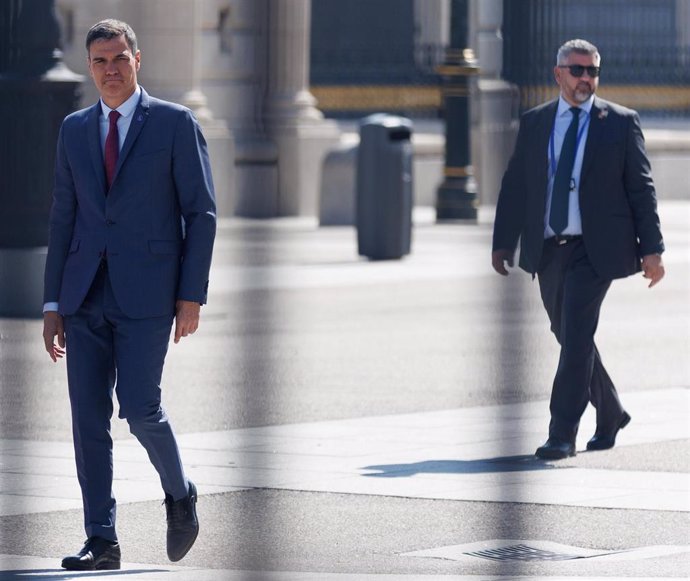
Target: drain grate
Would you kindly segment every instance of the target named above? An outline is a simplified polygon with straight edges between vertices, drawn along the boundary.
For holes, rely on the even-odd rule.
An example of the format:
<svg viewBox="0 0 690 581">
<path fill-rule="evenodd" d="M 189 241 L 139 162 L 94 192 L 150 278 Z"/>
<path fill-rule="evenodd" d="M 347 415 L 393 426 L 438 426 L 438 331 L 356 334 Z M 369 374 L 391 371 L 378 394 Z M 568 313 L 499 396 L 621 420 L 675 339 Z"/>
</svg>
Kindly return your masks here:
<svg viewBox="0 0 690 581">
<path fill-rule="evenodd" d="M 497 562 L 532 562 L 536 561 L 545 562 L 575 562 L 595 557 L 600 559 L 613 556 L 616 552 L 603 550 L 589 549 L 547 541 L 524 539 L 496 539 L 459 545 L 441 547 L 405 553 L 403 555 L 413 557 L 437 558 L 450 560 L 471 562 L 477 559 L 484 559 Z"/>
<path fill-rule="evenodd" d="M 690 546 L 684 545 L 652 546 L 613 550 L 590 549 L 547 541 L 531 539 L 496 539 L 401 553 L 400 556 L 442 559 L 470 563 L 477 563 L 477 559 L 484 559 L 496 562 L 524 562 L 528 561 L 555 562 L 570 562 L 576 567 L 587 559 L 596 558 L 596 562 L 610 562 L 635 560 L 677 554 L 690 553 Z"/>
<path fill-rule="evenodd" d="M 487 559 L 495 561 L 561 561 L 587 558 L 586 556 L 553 551 L 532 547 L 522 544 L 470 552 L 464 552 L 465 555 Z"/>
</svg>

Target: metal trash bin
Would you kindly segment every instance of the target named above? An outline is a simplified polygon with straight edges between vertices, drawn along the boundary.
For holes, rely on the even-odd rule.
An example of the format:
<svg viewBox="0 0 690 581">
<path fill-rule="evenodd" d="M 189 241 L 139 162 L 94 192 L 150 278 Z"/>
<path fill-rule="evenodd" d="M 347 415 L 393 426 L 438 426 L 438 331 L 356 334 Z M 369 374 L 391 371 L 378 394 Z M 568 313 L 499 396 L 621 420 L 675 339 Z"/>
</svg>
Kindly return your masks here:
<svg viewBox="0 0 690 581">
<path fill-rule="evenodd" d="M 412 187 L 412 122 L 406 118 L 380 113 L 365 117 L 360 123 L 360 142 L 357 155 L 357 169 L 356 212 L 359 255 L 365 256 L 373 260 L 398 259 L 410 253 L 411 242 L 413 194 Z"/>
</svg>

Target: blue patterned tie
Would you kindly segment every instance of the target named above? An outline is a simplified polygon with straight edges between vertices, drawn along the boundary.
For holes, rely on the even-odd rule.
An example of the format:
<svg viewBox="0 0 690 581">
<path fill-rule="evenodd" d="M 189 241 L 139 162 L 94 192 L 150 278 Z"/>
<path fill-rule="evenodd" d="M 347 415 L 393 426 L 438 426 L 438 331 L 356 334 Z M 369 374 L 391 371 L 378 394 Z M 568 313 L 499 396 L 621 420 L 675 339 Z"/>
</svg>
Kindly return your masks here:
<svg viewBox="0 0 690 581">
<path fill-rule="evenodd" d="M 562 146 L 553 185 L 549 225 L 557 235 L 562 233 L 568 225 L 568 207 L 572 175 L 576 155 L 579 114 L 580 110 L 578 107 L 570 107 L 573 117 L 565 136 Z"/>
</svg>

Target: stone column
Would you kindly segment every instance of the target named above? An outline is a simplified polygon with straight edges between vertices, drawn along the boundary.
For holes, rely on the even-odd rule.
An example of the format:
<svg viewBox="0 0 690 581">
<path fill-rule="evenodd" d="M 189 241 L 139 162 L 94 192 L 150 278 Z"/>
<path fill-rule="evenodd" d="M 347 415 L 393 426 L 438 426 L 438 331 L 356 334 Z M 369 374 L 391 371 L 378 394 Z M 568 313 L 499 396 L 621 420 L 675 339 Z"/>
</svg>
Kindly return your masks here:
<svg viewBox="0 0 690 581">
<path fill-rule="evenodd" d="M 415 24 L 415 45 L 416 51 L 415 58 L 417 63 L 423 67 L 431 65 L 433 66 L 441 64 L 443 57 L 442 47 L 448 45 L 450 40 L 450 31 L 448 25 L 450 18 L 450 0 L 414 0 Z"/>
<path fill-rule="evenodd" d="M 186 26 L 191 37 L 189 41 L 189 53 L 190 67 L 186 77 L 187 91 L 181 96 L 181 103 L 191 109 L 199 121 L 205 125 L 214 122 L 213 115 L 208 106 L 208 101 L 201 89 L 201 64 L 200 60 L 201 52 L 202 21 L 201 14 L 201 0 L 187 0 L 186 5 L 190 15 Z"/>
<path fill-rule="evenodd" d="M 210 0 L 56 0 L 63 13 L 70 14 L 74 29 L 74 39 L 66 54 L 66 63 L 72 63 L 76 70 L 86 71 L 84 42 L 87 31 L 94 23 L 105 18 L 116 18 L 127 22 L 134 28 L 142 55 L 142 66 L 138 76 L 140 84 L 153 96 L 180 103 L 190 108 L 200 122 L 208 144 L 214 178 L 219 215 L 232 214 L 234 209 L 234 147 L 232 135 L 224 120 L 215 119 L 202 90 L 202 37 L 209 26 L 205 25 L 203 9 Z M 98 93 L 91 81 L 84 86 L 82 104 L 87 107 L 98 99 Z"/>
<path fill-rule="evenodd" d="M 142 54 L 142 64 L 139 76 L 140 83 L 151 95 L 179 103 L 190 108 L 200 123 L 208 146 L 211 161 L 219 215 L 232 215 L 234 211 L 234 145 L 231 133 L 223 120 L 215 119 L 201 86 L 202 72 L 201 46 L 204 24 L 202 13 L 202 0 L 120 0 L 119 10 L 120 18 L 127 19 L 136 32 Z"/>
<path fill-rule="evenodd" d="M 337 126 L 333 121 L 326 120 L 316 106 L 316 100 L 309 90 L 309 48 L 311 9 L 311 0 L 268 0 L 268 28 L 267 81 L 263 115 L 267 134 L 276 144 L 278 151 L 278 187 L 277 214 L 282 216 L 297 215 L 318 215 L 322 160 L 328 148 L 336 144 L 339 137 Z"/>
<path fill-rule="evenodd" d="M 234 164 L 235 160 L 234 141 L 226 122 L 215 118 L 208 104 L 208 100 L 201 87 L 202 73 L 202 36 L 206 28 L 202 14 L 202 0 L 185 0 L 184 6 L 187 11 L 186 30 L 188 36 L 189 58 L 189 65 L 182 80 L 181 88 L 186 90 L 180 98 L 180 102 L 191 109 L 200 123 L 207 142 L 212 167 L 217 206 L 218 216 L 232 216 L 235 212 L 235 179 Z"/>
<path fill-rule="evenodd" d="M 270 218 L 278 215 L 278 149 L 267 135 L 262 115 L 268 73 L 266 64 L 267 56 L 268 0 L 237 0 L 230 7 L 230 39 L 233 49 L 230 68 L 232 74 L 225 94 L 216 96 L 226 102 L 236 145 L 235 167 L 236 177 L 236 214 L 243 217 L 256 218 Z"/>
<path fill-rule="evenodd" d="M 84 47 L 87 31 L 97 22 L 106 18 L 117 18 L 132 24 L 140 42 L 142 33 L 138 26 L 140 11 L 138 5 L 127 0 L 55 0 L 56 7 L 64 15 L 69 15 L 72 35 L 68 44 L 64 47 L 64 63 L 73 70 L 85 75 L 86 79 L 81 90 L 80 107 L 88 107 L 95 103 L 99 97 L 98 92 L 88 72 L 86 48 Z"/>
<path fill-rule="evenodd" d="M 503 22 L 503 0 L 471 0 L 470 19 L 470 45 L 477 47 L 477 55 L 480 67 L 480 76 L 474 101 L 472 127 L 472 149 L 477 181 L 481 195 L 480 203 L 492 205 L 496 203 L 502 177 L 513 149 L 517 134 L 518 120 L 519 95 L 517 87 L 501 79 L 503 60 L 503 42 L 501 36 L 501 29 Z"/>
</svg>

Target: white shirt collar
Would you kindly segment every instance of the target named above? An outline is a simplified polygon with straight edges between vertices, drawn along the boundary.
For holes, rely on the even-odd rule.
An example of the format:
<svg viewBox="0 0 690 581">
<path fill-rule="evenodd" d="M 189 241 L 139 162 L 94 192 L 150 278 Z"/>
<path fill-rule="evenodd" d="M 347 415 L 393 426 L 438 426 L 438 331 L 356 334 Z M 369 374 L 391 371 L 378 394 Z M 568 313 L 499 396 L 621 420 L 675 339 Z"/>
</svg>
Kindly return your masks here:
<svg viewBox="0 0 690 581">
<path fill-rule="evenodd" d="M 572 106 L 562 96 L 559 96 L 559 101 L 557 111 L 557 117 L 560 116 L 569 111 Z M 584 111 L 589 115 L 593 105 L 594 97 L 594 93 L 584 102 L 577 106 Z"/>
<path fill-rule="evenodd" d="M 141 88 L 137 85 L 134 92 L 126 101 L 115 109 L 120 113 L 122 117 L 129 117 L 134 111 L 139 102 L 141 94 Z M 110 108 L 100 99 L 102 113 L 105 118 L 108 118 L 109 114 L 113 109 Z"/>
</svg>

